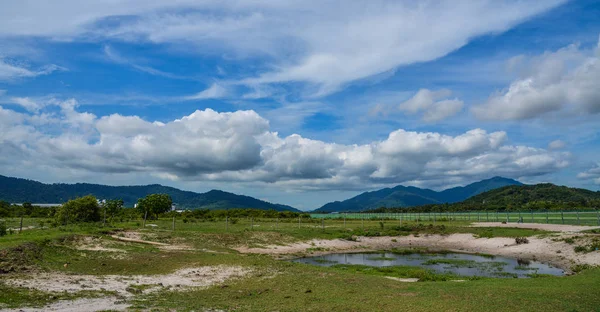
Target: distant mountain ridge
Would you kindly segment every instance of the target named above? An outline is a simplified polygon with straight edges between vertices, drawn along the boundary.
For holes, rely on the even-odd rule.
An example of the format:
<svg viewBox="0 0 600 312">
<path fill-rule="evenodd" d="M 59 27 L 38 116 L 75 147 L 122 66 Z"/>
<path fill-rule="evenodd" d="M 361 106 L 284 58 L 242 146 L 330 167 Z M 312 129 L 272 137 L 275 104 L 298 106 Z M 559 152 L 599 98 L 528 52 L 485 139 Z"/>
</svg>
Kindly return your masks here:
<svg viewBox="0 0 600 312">
<path fill-rule="evenodd" d="M 404 207 L 419 206 L 433 204 L 454 203 L 463 201 L 471 197 L 493 189 L 513 185 L 524 185 L 516 180 L 500 177 L 492 177 L 494 178 L 484 180 L 460 187 L 455 187 L 438 192 L 433 190 L 409 186 L 409 187 L 399 185 L 393 188 L 386 188 L 376 191 L 366 192 L 344 201 L 338 201 L 329 203 L 315 210 L 315 212 L 331 212 L 354 211 L 360 211 L 385 207 Z"/>
<path fill-rule="evenodd" d="M 268 202 L 251 197 L 218 190 L 214 190 L 204 193 L 197 193 L 157 184 L 130 186 L 111 186 L 85 183 L 67 184 L 46 184 L 31 180 L 4 176 L 0 175 L 0 199 L 13 203 L 17 202 L 46 203 L 62 203 L 74 198 L 91 194 L 102 199 L 123 199 L 126 206 L 132 206 L 139 199 L 149 194 L 158 193 L 169 194 L 180 209 L 216 209 L 239 208 L 273 209 L 279 211 L 293 211 L 298 212 L 299 210 L 290 206 Z"/>
</svg>

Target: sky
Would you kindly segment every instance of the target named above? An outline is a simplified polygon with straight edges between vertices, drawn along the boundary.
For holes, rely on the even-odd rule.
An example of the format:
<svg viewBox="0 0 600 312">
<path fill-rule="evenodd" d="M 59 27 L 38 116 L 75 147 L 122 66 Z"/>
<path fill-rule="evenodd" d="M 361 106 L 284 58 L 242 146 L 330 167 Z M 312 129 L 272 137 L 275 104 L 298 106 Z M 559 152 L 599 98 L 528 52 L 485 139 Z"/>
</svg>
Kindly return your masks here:
<svg viewBox="0 0 600 312">
<path fill-rule="evenodd" d="M 516 179 L 527 184 L 546 182 L 596 190 L 600 189 L 600 2 L 592 0 L 429 0 L 425 1 L 259 0 L 149 0 L 51 0 L 0 1 L 0 174 L 53 183 L 83 182 L 115 185 L 162 184 L 198 192 L 219 189 L 308 210 L 367 191 L 402 184 L 439 190 L 497 176 Z"/>
</svg>

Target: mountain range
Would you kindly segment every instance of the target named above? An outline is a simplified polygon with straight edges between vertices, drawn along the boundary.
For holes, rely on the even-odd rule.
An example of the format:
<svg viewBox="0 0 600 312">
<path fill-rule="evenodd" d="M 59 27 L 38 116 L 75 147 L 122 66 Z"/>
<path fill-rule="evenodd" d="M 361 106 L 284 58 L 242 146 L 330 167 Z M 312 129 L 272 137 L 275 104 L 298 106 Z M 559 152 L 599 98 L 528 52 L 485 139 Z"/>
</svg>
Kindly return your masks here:
<svg viewBox="0 0 600 312">
<path fill-rule="evenodd" d="M 380 190 L 363 193 L 347 200 L 331 202 L 315 210 L 315 212 L 353 212 L 378 208 L 383 207 L 406 207 L 448 203 L 454 203 L 463 201 L 471 197 L 485 192 L 491 190 L 512 185 L 519 186 L 524 185 L 516 180 L 500 177 L 493 178 L 484 180 L 460 187 L 455 187 L 438 192 L 433 190 L 401 185 L 391 188 L 385 188 Z"/>
<path fill-rule="evenodd" d="M 283 211 L 300 211 L 290 206 L 271 203 L 251 197 L 217 190 L 212 190 L 205 193 L 198 193 L 180 190 L 175 188 L 156 184 L 135 186 L 110 186 L 84 183 L 70 184 L 46 184 L 31 180 L 4 176 L 0 175 L 0 199 L 12 203 L 21 203 L 26 202 L 43 204 L 44 203 L 62 203 L 74 198 L 92 194 L 100 199 L 124 199 L 125 206 L 132 207 L 137 200 L 149 194 L 160 193 L 169 194 L 179 209 L 216 209 L 239 208 L 250 208 Z"/>
</svg>

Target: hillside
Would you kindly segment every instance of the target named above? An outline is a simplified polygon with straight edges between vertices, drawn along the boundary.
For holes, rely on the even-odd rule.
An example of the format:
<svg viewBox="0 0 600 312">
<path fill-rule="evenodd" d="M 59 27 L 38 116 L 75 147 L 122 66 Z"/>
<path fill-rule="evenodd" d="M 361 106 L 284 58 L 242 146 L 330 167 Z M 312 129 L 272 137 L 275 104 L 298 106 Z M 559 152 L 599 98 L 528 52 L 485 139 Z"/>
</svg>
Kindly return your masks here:
<svg viewBox="0 0 600 312">
<path fill-rule="evenodd" d="M 370 192 L 366 192 L 344 201 L 338 201 L 329 203 L 314 211 L 317 212 L 326 212 L 359 211 L 373 209 L 384 207 L 407 207 L 447 203 L 453 203 L 462 201 L 470 197 L 490 190 L 509 185 L 523 185 L 515 180 L 498 177 L 493 178 L 484 180 L 461 187 L 456 187 L 439 192 L 428 189 L 424 189 L 415 187 L 408 187 L 400 185 L 393 188 L 386 188 L 379 190 Z"/>
<path fill-rule="evenodd" d="M 537 208 L 539 209 L 550 208 L 553 206 L 579 206 L 589 206 L 590 201 L 595 202 L 600 200 L 600 192 L 596 192 L 585 189 L 575 188 L 560 186 L 548 183 L 534 185 L 508 186 L 489 191 L 472 197 L 464 201 L 464 205 L 483 205 L 489 207 L 519 207 L 528 206 L 533 209 Z"/>
<path fill-rule="evenodd" d="M 26 202 L 37 203 L 61 203 L 73 198 L 91 194 L 101 199 L 123 199 L 126 206 L 132 206 L 140 198 L 153 193 L 165 193 L 170 195 L 178 208 L 193 209 L 211 209 L 244 208 L 271 209 L 281 211 L 300 211 L 290 206 L 270 203 L 251 197 L 215 190 L 204 193 L 198 193 L 180 190 L 175 188 L 156 184 L 139 186 L 110 186 L 84 183 L 70 184 L 46 184 L 35 181 L 4 176 L 0 176 L 0 200 L 16 203 Z"/>
</svg>

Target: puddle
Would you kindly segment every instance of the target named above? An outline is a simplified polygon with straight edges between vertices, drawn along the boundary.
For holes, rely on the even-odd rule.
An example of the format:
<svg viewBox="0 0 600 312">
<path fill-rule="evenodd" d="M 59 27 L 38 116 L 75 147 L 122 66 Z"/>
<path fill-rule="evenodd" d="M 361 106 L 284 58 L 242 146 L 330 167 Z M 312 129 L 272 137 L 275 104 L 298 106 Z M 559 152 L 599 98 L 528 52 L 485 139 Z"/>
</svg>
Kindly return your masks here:
<svg viewBox="0 0 600 312">
<path fill-rule="evenodd" d="M 376 267 L 399 266 L 417 266 L 429 269 L 439 273 L 451 273 L 455 275 L 509 278 L 526 278 L 533 274 L 543 274 L 561 276 L 565 274 L 563 270 L 543 263 L 496 256 L 488 256 L 454 253 L 429 253 L 397 254 L 389 252 L 381 253 L 354 253 L 332 254 L 320 256 L 302 258 L 291 260 L 295 262 L 323 266 L 331 266 L 339 264 L 354 265 L 363 265 Z"/>
</svg>

